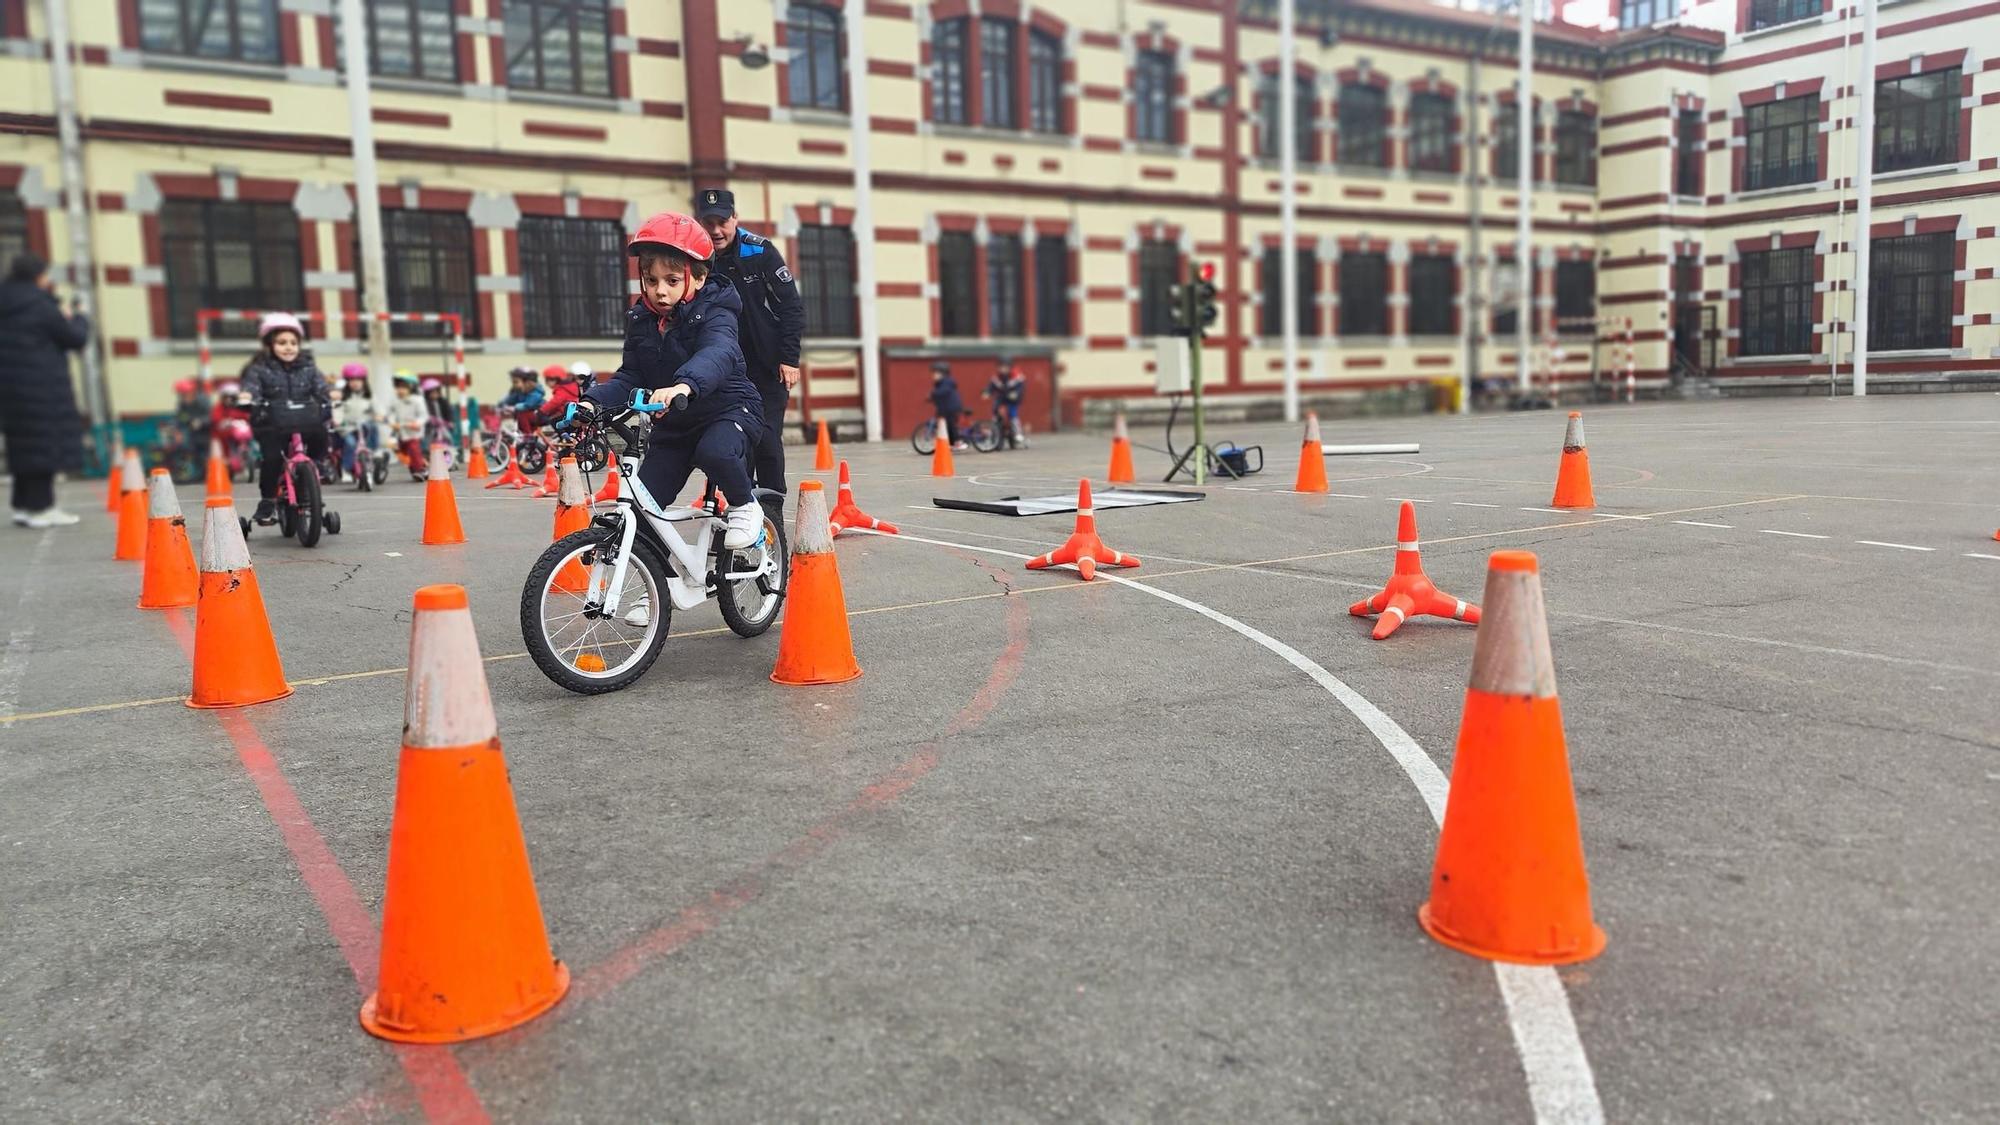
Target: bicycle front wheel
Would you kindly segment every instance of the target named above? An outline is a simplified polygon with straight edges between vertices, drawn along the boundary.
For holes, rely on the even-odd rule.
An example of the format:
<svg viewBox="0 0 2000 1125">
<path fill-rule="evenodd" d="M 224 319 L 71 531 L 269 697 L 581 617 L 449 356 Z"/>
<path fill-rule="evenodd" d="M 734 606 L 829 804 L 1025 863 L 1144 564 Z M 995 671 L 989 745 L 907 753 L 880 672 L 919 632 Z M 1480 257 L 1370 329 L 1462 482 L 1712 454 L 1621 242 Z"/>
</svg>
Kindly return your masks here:
<svg viewBox="0 0 2000 1125">
<path fill-rule="evenodd" d="M 552 543 L 533 564 L 521 597 L 521 626 L 524 643 L 535 664 L 556 684 L 578 694 L 600 694 L 623 689 L 644 674 L 659 656 L 669 631 L 671 612 L 665 581 L 668 565 L 648 542 L 636 539 L 619 596 L 616 616 L 601 612 L 617 557 L 621 528 L 592 526 Z"/>
<path fill-rule="evenodd" d="M 914 451 L 923 456 L 929 456 L 934 452 L 936 437 L 935 421 L 926 421 L 918 425 L 912 432 L 910 441 Z"/>
<path fill-rule="evenodd" d="M 321 536 L 323 525 L 323 514 L 318 467 L 310 462 L 298 462 L 292 468 L 292 482 L 296 495 L 297 512 L 293 522 L 295 535 L 301 546 L 309 548 L 316 546 Z"/>
</svg>

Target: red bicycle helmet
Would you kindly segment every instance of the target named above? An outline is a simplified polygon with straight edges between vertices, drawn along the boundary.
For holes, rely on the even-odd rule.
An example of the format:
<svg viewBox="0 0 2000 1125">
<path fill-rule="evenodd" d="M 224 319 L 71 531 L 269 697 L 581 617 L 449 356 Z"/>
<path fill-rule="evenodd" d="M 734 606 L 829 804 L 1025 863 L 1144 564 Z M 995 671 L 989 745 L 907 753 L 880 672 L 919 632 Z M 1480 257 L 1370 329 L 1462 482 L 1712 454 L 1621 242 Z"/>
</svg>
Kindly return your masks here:
<svg viewBox="0 0 2000 1125">
<path fill-rule="evenodd" d="M 543 377 L 553 383 L 562 383 L 570 380 L 567 369 L 559 364 L 552 364 L 545 367 L 542 372 Z"/>
<path fill-rule="evenodd" d="M 709 262 L 713 255 L 713 242 L 704 228 L 693 217 L 677 212 L 661 212 L 647 219 L 632 236 L 628 243 L 628 256 L 637 256 L 647 246 L 669 248 L 698 261 Z"/>
</svg>

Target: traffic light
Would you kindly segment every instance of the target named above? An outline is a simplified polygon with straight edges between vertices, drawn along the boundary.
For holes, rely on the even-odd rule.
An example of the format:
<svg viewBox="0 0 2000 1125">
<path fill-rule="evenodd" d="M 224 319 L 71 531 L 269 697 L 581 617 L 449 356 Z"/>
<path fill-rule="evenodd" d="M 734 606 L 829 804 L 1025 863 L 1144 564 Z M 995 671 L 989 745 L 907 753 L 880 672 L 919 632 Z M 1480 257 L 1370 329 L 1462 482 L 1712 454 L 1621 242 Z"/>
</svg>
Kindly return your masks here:
<svg viewBox="0 0 2000 1125">
<path fill-rule="evenodd" d="M 1170 285 L 1167 296 L 1172 336 L 1189 336 L 1190 296 L 1189 288 L 1179 283 Z"/>
<path fill-rule="evenodd" d="M 1193 307 L 1191 320 L 1197 334 L 1205 335 L 1206 331 L 1215 325 L 1220 314 L 1216 299 L 1217 291 L 1214 281 L 1216 268 L 1213 262 L 1205 262 L 1198 268 L 1196 281 L 1193 286 L 1192 302 Z"/>
</svg>

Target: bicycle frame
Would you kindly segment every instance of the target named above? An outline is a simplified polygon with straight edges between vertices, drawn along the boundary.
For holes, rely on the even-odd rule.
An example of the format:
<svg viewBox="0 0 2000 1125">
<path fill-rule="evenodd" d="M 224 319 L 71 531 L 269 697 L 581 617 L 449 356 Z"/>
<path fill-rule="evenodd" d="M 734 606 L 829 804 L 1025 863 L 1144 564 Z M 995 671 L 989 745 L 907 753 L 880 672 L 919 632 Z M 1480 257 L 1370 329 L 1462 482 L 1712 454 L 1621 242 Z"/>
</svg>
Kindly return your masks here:
<svg viewBox="0 0 2000 1125">
<path fill-rule="evenodd" d="M 657 545 L 665 548 L 673 572 L 666 577 L 667 595 L 674 608 L 685 611 L 700 605 L 710 597 L 707 560 L 719 521 L 702 508 L 684 505 L 664 510 L 637 477 L 640 459 L 622 454 L 619 460 L 621 476 L 617 506 L 622 510 L 619 552 L 608 573 L 602 560 L 593 563 L 585 603 L 595 603 L 602 591 L 602 614 L 615 617 L 641 522 L 634 515 L 642 516 Z M 673 524 L 699 520 L 692 542 L 683 538 Z"/>
</svg>

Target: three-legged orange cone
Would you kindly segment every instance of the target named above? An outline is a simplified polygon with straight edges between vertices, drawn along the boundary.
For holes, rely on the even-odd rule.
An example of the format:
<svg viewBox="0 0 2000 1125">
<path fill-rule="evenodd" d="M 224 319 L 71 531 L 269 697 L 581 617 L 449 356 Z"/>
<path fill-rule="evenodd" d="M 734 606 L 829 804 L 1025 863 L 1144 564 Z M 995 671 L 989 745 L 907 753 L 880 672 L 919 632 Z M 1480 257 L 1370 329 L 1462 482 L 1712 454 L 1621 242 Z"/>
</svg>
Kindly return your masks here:
<svg viewBox="0 0 2000 1125">
<path fill-rule="evenodd" d="M 1580 411 L 1569 413 L 1557 480 L 1551 506 L 1561 508 L 1594 508 L 1594 499 Z"/>
<path fill-rule="evenodd" d="M 605 481 L 596 494 L 592 496 L 592 503 L 608 503 L 615 502 L 619 496 L 621 474 L 616 456 L 607 457 Z"/>
<path fill-rule="evenodd" d="M 551 542 L 559 541 L 567 536 L 590 526 L 592 515 L 592 502 L 574 455 L 565 455 L 559 462 L 559 488 Z M 574 559 L 560 569 L 551 581 L 552 589 L 581 594 L 588 588 L 588 572 Z"/>
<path fill-rule="evenodd" d="M 405 721 L 389 847 L 377 990 L 360 1006 L 359 1021 L 369 1033 L 398 1042 L 449 1043 L 495 1034 L 531 1020 L 559 1002 L 570 984 L 568 969 L 552 955 L 511 788 L 466 594 L 460 585 L 433 585 L 416 590 L 407 681 Z"/>
<path fill-rule="evenodd" d="M 293 693 L 285 675 L 232 499 L 220 497 L 206 500 L 194 647 L 192 691 L 186 705 L 197 708 L 230 708 L 281 699 Z"/>
<path fill-rule="evenodd" d="M 421 542 L 426 545 L 447 545 L 466 542 L 458 511 L 449 471 L 450 460 L 449 449 L 441 443 L 432 445 L 426 489 L 424 521 Z"/>
<path fill-rule="evenodd" d="M 165 468 L 155 468 L 149 481 L 147 537 L 141 593 L 137 604 L 140 609 L 162 609 L 197 605 L 199 591 L 199 574 L 186 530 L 185 521 L 171 477 Z"/>
<path fill-rule="evenodd" d="M 1325 469 L 1325 459 L 1320 428 L 1316 413 L 1309 411 L 1306 418 L 1306 428 L 1294 487 L 1295 491 L 1305 493 L 1326 493 L 1329 487 Z"/>
<path fill-rule="evenodd" d="M 811 480 L 799 484 L 798 512 L 786 592 L 786 604 L 776 662 L 770 678 L 781 685 L 840 684 L 862 674 L 855 657 L 833 543 L 833 535 L 822 482 Z"/>
<path fill-rule="evenodd" d="M 1139 558 L 1107 548 L 1097 535 L 1089 483 L 1086 478 L 1079 481 L 1078 512 L 1073 533 L 1062 546 L 1025 564 L 1028 569 L 1044 569 L 1064 564 L 1074 564 L 1084 580 L 1093 579 L 1098 564 L 1132 568 L 1141 565 Z"/>
<path fill-rule="evenodd" d="M 508 450 L 508 458 L 501 474 L 487 483 L 484 488 L 491 489 L 506 486 L 518 490 L 535 486 L 534 482 L 520 470 L 515 450 L 511 445 Z"/>
<path fill-rule="evenodd" d="M 552 458 L 548 465 L 542 482 L 537 486 L 532 494 L 534 498 L 540 498 L 557 495 L 560 488 L 560 475 L 558 469 L 559 459 Z"/>
<path fill-rule="evenodd" d="M 123 488 L 122 468 L 124 461 L 124 448 L 121 440 L 114 443 L 111 456 L 108 462 L 105 509 L 106 513 L 115 513 L 119 511 Z"/>
<path fill-rule="evenodd" d="M 851 528 L 862 528 L 890 534 L 899 534 L 899 530 L 894 524 L 874 518 L 859 509 L 853 498 L 850 481 L 849 465 L 844 459 L 837 464 L 839 472 L 837 501 L 830 517 L 831 529 L 836 536 Z"/>
<path fill-rule="evenodd" d="M 476 440 L 469 443 L 470 447 L 466 457 L 467 463 L 466 480 L 479 480 L 486 479 L 491 475 L 483 445 Z"/>
<path fill-rule="evenodd" d="M 136 449 L 127 448 L 124 452 L 119 474 L 120 488 L 114 559 L 125 561 L 138 561 L 144 558 L 148 518 L 148 506 L 146 477 Z"/>
<path fill-rule="evenodd" d="M 817 424 L 815 471 L 826 471 L 834 468 L 834 459 L 827 422 L 822 418 Z"/>
<path fill-rule="evenodd" d="M 1409 617 L 1420 615 L 1448 617 L 1476 624 L 1481 620 L 1480 607 L 1438 591 L 1423 570 L 1414 507 L 1409 501 L 1404 501 L 1400 509 L 1395 560 L 1391 579 L 1382 591 L 1350 606 L 1350 615 L 1359 616 L 1380 615 L 1371 636 L 1379 641 L 1393 634 Z"/>
<path fill-rule="evenodd" d="M 233 488 L 226 457 L 218 440 L 212 439 L 210 445 L 205 476 L 206 498 L 232 496 Z"/>
<path fill-rule="evenodd" d="M 1132 449 L 1125 416 L 1122 412 L 1115 416 L 1113 437 L 1107 481 L 1111 483 L 1135 483 L 1136 477 L 1132 455 Z"/>
<path fill-rule="evenodd" d="M 956 476 L 948 429 L 945 421 L 941 417 L 935 424 L 936 434 L 931 475 L 935 477 L 948 478 Z"/>
<path fill-rule="evenodd" d="M 1607 940 L 1593 919 L 1536 557 L 1528 551 L 1504 550 L 1491 555 L 1485 593 L 1488 613 L 1478 632 L 1428 900 L 1419 911 L 1420 924 L 1438 941 L 1476 957 L 1528 964 L 1563 964 L 1589 959 L 1602 950 Z"/>
</svg>

